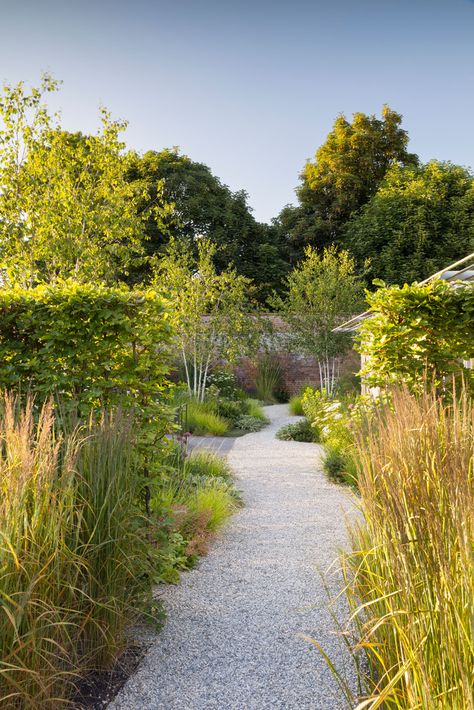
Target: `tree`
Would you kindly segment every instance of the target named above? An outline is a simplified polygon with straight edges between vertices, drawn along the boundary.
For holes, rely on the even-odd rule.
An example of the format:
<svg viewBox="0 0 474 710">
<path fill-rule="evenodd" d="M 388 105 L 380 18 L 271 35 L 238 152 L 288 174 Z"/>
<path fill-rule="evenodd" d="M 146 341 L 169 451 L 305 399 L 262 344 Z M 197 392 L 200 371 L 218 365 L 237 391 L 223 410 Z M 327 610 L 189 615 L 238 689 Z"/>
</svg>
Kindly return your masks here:
<svg viewBox="0 0 474 710">
<path fill-rule="evenodd" d="M 409 283 L 423 279 L 474 250 L 474 179 L 469 171 L 460 166 L 434 161 L 419 167 L 402 167 L 396 164 L 389 170 L 380 188 L 367 205 L 347 223 L 344 242 L 359 262 L 370 258 L 370 274 L 390 284 Z"/>
<path fill-rule="evenodd" d="M 156 262 L 155 287 L 167 297 L 173 309 L 179 347 L 185 371 L 189 395 L 203 401 L 205 393 L 208 375 L 212 367 L 220 361 L 232 362 L 236 358 L 255 348 L 258 341 L 258 332 L 255 319 L 252 315 L 248 295 L 250 283 L 248 279 L 238 275 L 233 268 L 217 273 L 213 260 L 217 247 L 207 239 L 200 239 L 197 244 L 197 257 L 193 256 L 185 244 L 172 238 L 164 256 Z"/>
<path fill-rule="evenodd" d="M 406 165 L 416 165 L 418 161 L 416 156 L 407 152 L 408 135 L 401 127 L 402 116 L 384 105 L 381 119 L 361 113 L 355 113 L 351 123 L 341 114 L 337 119 L 325 142 L 316 153 L 314 161 L 308 161 L 301 174 L 301 184 L 297 190 L 299 206 L 289 211 L 287 207 L 280 216 L 284 237 L 291 248 L 301 255 L 305 245 L 309 244 L 319 248 L 335 243 L 344 246 L 343 227 L 352 214 L 363 206 L 377 190 L 389 167 L 395 163 Z M 285 231 L 285 223 L 290 228 Z"/>
<path fill-rule="evenodd" d="M 177 149 L 159 151 L 150 151 L 136 158 L 129 171 L 129 178 L 132 182 L 138 180 L 152 196 L 162 189 L 165 202 L 172 203 L 174 207 L 163 223 L 150 214 L 146 221 L 147 242 L 145 246 L 148 256 L 163 254 L 171 237 L 185 244 L 197 255 L 197 245 L 204 236 L 219 248 L 214 253 L 214 262 L 218 271 L 226 270 L 233 263 L 238 273 L 254 280 L 253 290 L 260 301 L 264 301 L 273 288 L 278 286 L 287 267 L 282 258 L 276 233 L 269 226 L 256 222 L 247 203 L 247 194 L 243 191 L 233 192 L 217 178 L 205 164 L 193 161 L 188 156 L 180 154 Z M 136 274 L 137 279 L 147 278 L 148 270 L 146 264 Z"/>
<path fill-rule="evenodd" d="M 78 281 L 100 280 L 111 282 L 126 273 L 134 259 L 141 255 L 144 236 L 143 219 L 146 209 L 153 210 L 155 219 L 160 220 L 167 208 L 158 192 L 153 203 L 141 185 L 130 183 L 126 178 L 131 155 L 125 152 L 120 136 L 127 124 L 113 120 L 104 108 L 101 112 L 101 130 L 94 137 L 62 131 L 56 117 L 51 117 L 44 102 L 45 95 L 57 89 L 57 82 L 45 75 L 40 87 L 27 91 L 23 83 L 5 87 L 0 103 L 0 114 L 3 124 L 0 131 L 0 254 L 2 266 L 9 280 L 29 285 L 43 281 L 53 282 L 58 278 L 72 278 Z M 147 207 L 138 210 L 138 200 Z"/>
<path fill-rule="evenodd" d="M 305 257 L 292 271 L 287 279 L 288 289 L 286 298 L 275 298 L 274 305 L 290 328 L 290 347 L 299 352 L 316 358 L 319 364 L 321 389 L 333 394 L 337 373 L 337 358 L 346 352 L 351 347 L 351 337 L 346 333 L 334 333 L 333 329 L 360 309 L 363 303 L 363 285 L 355 273 L 355 261 L 346 250 L 338 252 L 334 246 L 324 249 L 322 254 L 309 246 L 305 248 Z"/>
</svg>

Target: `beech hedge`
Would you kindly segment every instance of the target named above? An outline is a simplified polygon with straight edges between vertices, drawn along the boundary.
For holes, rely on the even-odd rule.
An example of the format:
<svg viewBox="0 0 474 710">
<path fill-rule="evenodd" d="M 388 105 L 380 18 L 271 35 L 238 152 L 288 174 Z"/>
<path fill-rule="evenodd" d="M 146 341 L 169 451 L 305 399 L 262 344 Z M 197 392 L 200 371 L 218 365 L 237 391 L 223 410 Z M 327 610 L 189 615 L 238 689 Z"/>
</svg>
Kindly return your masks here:
<svg viewBox="0 0 474 710">
<path fill-rule="evenodd" d="M 41 401 L 51 396 L 59 395 L 62 403 L 73 405 L 82 416 L 94 408 L 112 405 L 147 407 L 164 387 L 173 332 L 166 304 L 154 290 L 131 291 L 125 288 L 91 284 L 81 284 L 66 281 L 55 285 L 43 285 L 28 289 L 16 287 L 0 289 L 0 387 L 24 393 L 32 393 Z"/>
<path fill-rule="evenodd" d="M 469 360 L 474 357 L 474 289 L 472 285 L 452 286 L 441 279 L 430 283 L 387 287 L 383 285 L 374 293 L 367 294 L 371 316 L 360 325 L 357 340 L 357 348 L 366 358 L 363 374 L 365 381 L 372 386 L 383 386 L 403 383 L 414 390 L 422 387 L 425 380 L 433 382 L 435 386 L 440 386 L 446 378 L 462 374 L 468 384 L 473 385 L 473 370 L 463 367 L 463 360 Z"/>
</svg>

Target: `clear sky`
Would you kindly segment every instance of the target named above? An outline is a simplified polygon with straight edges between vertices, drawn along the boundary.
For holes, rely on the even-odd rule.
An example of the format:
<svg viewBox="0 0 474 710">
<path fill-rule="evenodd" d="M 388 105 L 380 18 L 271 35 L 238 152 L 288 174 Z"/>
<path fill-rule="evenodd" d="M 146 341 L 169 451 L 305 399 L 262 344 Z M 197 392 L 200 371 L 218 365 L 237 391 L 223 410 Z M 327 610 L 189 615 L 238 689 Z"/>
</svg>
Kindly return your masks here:
<svg viewBox="0 0 474 710">
<path fill-rule="evenodd" d="M 0 80 L 36 82 L 45 69 L 64 81 L 57 103 L 61 107 L 64 127 L 71 130 L 96 131 L 99 104 L 105 104 L 116 118 L 126 118 L 130 124 L 125 140 L 138 151 L 177 146 L 194 160 L 205 162 L 233 190 L 246 189 L 257 220 L 268 221 L 286 204 L 294 201 L 299 171 L 324 140 L 337 113 L 378 113 L 385 102 L 402 114 L 411 139 L 410 148 L 425 160 L 436 158 L 474 167 L 474 0 L 180 0 L 0 0 Z"/>
</svg>

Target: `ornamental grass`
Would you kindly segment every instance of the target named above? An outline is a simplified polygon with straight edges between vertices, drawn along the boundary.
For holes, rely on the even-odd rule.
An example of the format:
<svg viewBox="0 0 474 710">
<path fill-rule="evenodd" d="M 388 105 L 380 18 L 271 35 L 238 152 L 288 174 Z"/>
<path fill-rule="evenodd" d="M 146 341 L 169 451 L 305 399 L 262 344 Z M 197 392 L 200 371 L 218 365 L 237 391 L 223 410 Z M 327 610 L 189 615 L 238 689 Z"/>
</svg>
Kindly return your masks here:
<svg viewBox="0 0 474 710">
<path fill-rule="evenodd" d="M 415 398 L 404 390 L 393 393 L 393 406 L 383 408 L 359 435 L 358 446 L 361 465 L 358 478 L 363 520 L 352 528 L 352 552 L 344 557 L 347 592 L 358 634 L 356 650 L 365 652 L 370 672 L 359 708 L 405 708 L 425 710 L 472 710 L 474 706 L 473 687 L 474 654 L 473 611 L 474 587 L 474 503 L 473 488 L 474 466 L 474 410 L 468 395 L 464 391 L 450 404 L 443 403 L 432 391 Z"/>
<path fill-rule="evenodd" d="M 77 675 L 87 669 L 107 667 L 122 648 L 124 625 L 143 591 L 138 580 L 143 577 L 143 545 L 135 503 L 139 478 L 134 475 L 131 457 L 131 425 L 119 414 L 104 415 L 99 422 L 90 421 L 87 425 L 69 428 L 55 416 L 52 404 L 46 404 L 38 413 L 31 399 L 23 406 L 14 398 L 4 394 L 0 400 L 0 707 L 5 708 L 58 708 L 72 695 Z"/>
</svg>

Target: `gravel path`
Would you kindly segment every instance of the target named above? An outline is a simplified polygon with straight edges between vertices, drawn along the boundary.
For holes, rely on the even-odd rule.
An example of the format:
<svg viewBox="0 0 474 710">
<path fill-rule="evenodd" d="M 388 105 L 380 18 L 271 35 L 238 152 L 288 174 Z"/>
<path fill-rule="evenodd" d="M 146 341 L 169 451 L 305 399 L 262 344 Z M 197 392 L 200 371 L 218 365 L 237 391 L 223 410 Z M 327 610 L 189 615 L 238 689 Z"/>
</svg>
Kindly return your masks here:
<svg viewBox="0 0 474 710">
<path fill-rule="evenodd" d="M 183 575 L 181 585 L 165 588 L 164 598 L 168 613 L 167 623 L 134 676 L 130 679 L 108 710 L 336 710 L 347 707 L 329 670 L 317 650 L 299 635 L 306 634 L 318 640 L 339 668 L 344 668 L 352 685 L 352 666 L 340 640 L 333 632 L 334 624 L 326 608 L 327 597 L 317 569 L 327 569 L 345 539 L 344 511 L 350 511 L 353 505 L 350 495 L 343 489 L 328 482 L 319 469 L 319 447 L 312 444 L 276 441 L 275 433 L 280 426 L 296 419 L 288 416 L 287 405 L 276 405 L 265 409 L 272 423 L 260 432 L 237 439 L 228 455 L 246 506 L 235 516 L 197 569 Z M 340 584 L 334 579 L 330 585 L 335 592 Z"/>
</svg>

